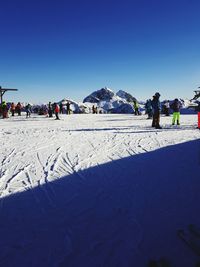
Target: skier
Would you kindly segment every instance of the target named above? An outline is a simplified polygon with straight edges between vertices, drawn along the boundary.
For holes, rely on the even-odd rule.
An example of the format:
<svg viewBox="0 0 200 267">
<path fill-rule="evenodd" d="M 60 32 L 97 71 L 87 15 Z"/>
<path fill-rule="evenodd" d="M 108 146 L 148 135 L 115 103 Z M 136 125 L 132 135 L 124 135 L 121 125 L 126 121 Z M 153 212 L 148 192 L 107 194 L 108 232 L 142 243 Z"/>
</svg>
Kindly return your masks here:
<svg viewBox="0 0 200 267">
<path fill-rule="evenodd" d="M 59 105 L 60 110 L 60 114 L 63 114 L 63 106 L 62 101 Z"/>
<path fill-rule="evenodd" d="M 51 102 L 49 102 L 48 107 L 48 111 L 49 117 L 52 117 L 53 116 L 53 112 Z"/>
<path fill-rule="evenodd" d="M 67 111 L 66 111 L 69 116 L 70 114 L 70 102 L 68 101 L 66 105 Z"/>
<path fill-rule="evenodd" d="M 56 120 L 60 120 L 58 115 L 59 113 L 59 105 L 55 103 L 54 104 L 55 110 L 54 111 L 56 116 Z"/>
<path fill-rule="evenodd" d="M 135 101 L 137 100 L 133 101 L 134 111 L 135 111 L 135 115 L 139 115 L 139 105 L 137 101 Z"/>
<path fill-rule="evenodd" d="M 31 105 L 28 103 L 25 108 L 26 114 L 26 118 L 30 117 L 31 113 Z"/>
<path fill-rule="evenodd" d="M 92 113 L 95 114 L 96 113 L 96 109 L 94 105 L 92 107 Z"/>
<path fill-rule="evenodd" d="M 12 101 L 11 106 L 11 108 L 10 108 L 12 115 L 13 116 L 14 116 L 15 110 L 15 105 Z"/>
<path fill-rule="evenodd" d="M 148 119 L 152 118 L 152 110 L 151 99 L 148 99 L 146 102 L 145 106 L 146 114 L 148 114 Z"/>
<path fill-rule="evenodd" d="M 2 104 L 2 111 L 3 119 L 6 118 L 8 118 L 8 110 L 7 105 L 5 101 L 3 101 Z"/>
<path fill-rule="evenodd" d="M 163 105 L 164 109 L 164 114 L 167 116 L 169 116 L 170 104 L 169 100 L 166 100 Z"/>
<path fill-rule="evenodd" d="M 170 106 L 173 111 L 173 115 L 172 124 L 173 126 L 177 121 L 177 125 L 180 125 L 180 112 L 181 104 L 177 98 L 176 98 L 171 105 L 172 106 Z"/>
<path fill-rule="evenodd" d="M 161 106 L 159 98 L 160 98 L 160 93 L 156 92 L 154 96 L 153 95 L 153 100 L 151 102 L 153 112 L 153 116 L 152 127 L 155 127 L 157 129 L 162 129 L 162 127 L 160 125 L 160 118 Z"/>
<path fill-rule="evenodd" d="M 21 116 L 21 112 L 22 106 L 20 102 L 19 101 L 16 107 L 17 113 L 18 111 L 18 116 Z"/>
</svg>

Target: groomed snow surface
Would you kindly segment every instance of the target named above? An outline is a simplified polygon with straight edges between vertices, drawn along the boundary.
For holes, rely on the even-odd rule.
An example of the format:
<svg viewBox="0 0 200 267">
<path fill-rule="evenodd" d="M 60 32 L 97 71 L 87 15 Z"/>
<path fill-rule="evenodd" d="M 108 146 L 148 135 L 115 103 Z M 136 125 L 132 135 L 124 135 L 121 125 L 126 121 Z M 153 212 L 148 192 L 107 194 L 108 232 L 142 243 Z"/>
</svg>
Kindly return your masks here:
<svg viewBox="0 0 200 267">
<path fill-rule="evenodd" d="M 62 115 L 60 121 L 42 116 L 33 115 L 27 119 L 23 116 L 0 120 L 0 141 L 1 145 L 0 166 L 0 266 L 11 267 L 19 266 L 52 267 L 146 267 L 151 259 L 158 260 L 162 258 L 168 259 L 174 267 L 193 267 L 199 259 L 192 250 L 177 237 L 177 229 L 186 228 L 188 224 L 194 224 L 200 227 L 200 217 L 199 213 L 200 203 L 200 132 L 197 128 L 197 115 L 181 115 L 181 126 L 171 126 L 172 117 L 161 117 L 162 130 L 157 130 L 151 127 L 151 120 L 147 120 L 145 116 L 101 114 L 89 115 Z"/>
</svg>

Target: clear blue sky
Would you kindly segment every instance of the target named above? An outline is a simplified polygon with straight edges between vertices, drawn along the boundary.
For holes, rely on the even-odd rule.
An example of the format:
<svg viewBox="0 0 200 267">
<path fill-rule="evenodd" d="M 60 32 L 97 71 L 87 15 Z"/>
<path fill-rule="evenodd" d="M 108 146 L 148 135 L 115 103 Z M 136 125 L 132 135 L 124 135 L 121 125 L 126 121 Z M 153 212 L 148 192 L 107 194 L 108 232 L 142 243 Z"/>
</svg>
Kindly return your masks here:
<svg viewBox="0 0 200 267">
<path fill-rule="evenodd" d="M 144 100 L 152 96 L 156 91 L 160 92 L 162 98 L 186 97 L 191 98 L 195 89 L 200 85 L 200 0 L 194 0 L 103 0 L 99 1 L 79 0 L 2 0 L 0 7 L 0 85 L 4 87 L 19 88 L 19 92 L 9 93 L 5 95 L 6 100 L 35 102 L 54 101 L 67 97 L 80 101 L 91 92 L 106 86 L 116 91 L 120 89 L 125 90 L 132 94 L 137 98 Z"/>
</svg>

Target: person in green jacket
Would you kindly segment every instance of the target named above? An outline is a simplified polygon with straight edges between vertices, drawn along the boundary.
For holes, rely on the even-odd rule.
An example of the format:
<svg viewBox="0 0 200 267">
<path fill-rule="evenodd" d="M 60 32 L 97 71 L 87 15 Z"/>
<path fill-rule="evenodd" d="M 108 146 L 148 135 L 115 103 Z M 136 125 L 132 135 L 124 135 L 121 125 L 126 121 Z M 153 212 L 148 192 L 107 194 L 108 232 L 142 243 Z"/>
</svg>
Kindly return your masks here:
<svg viewBox="0 0 200 267">
<path fill-rule="evenodd" d="M 6 118 L 8 118 L 8 110 L 7 105 L 5 101 L 3 101 L 2 104 L 2 111 L 3 119 Z"/>
<path fill-rule="evenodd" d="M 133 104 L 135 115 L 139 115 L 139 105 L 137 101 L 135 101 L 137 100 L 133 101 Z"/>
</svg>

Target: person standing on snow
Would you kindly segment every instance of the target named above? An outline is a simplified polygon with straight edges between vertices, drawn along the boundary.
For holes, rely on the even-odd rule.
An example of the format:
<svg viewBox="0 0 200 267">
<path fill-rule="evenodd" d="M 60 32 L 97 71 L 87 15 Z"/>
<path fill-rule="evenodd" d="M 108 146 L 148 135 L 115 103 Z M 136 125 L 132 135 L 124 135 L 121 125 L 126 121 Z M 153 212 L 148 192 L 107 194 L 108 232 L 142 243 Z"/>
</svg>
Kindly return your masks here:
<svg viewBox="0 0 200 267">
<path fill-rule="evenodd" d="M 25 108 L 26 112 L 26 118 L 30 117 L 31 113 L 31 105 L 28 103 Z"/>
<path fill-rule="evenodd" d="M 58 115 L 60 110 L 59 107 L 59 105 L 55 103 L 54 104 L 54 108 L 55 106 L 54 113 L 55 111 L 56 120 L 60 120 Z"/>
<path fill-rule="evenodd" d="M 180 126 L 180 112 L 181 104 L 177 98 L 176 98 L 171 105 L 172 106 L 170 106 L 173 111 L 173 115 L 172 124 L 173 126 L 176 122 L 178 126 L 179 124 Z"/>
<path fill-rule="evenodd" d="M 48 107 L 48 111 L 49 117 L 52 117 L 53 116 L 53 112 L 51 102 L 49 102 Z"/>
<path fill-rule="evenodd" d="M 163 105 L 164 107 L 164 114 L 167 116 L 171 115 L 169 113 L 170 108 L 170 104 L 169 100 L 166 100 Z"/>
<path fill-rule="evenodd" d="M 21 116 L 21 112 L 22 106 L 20 102 L 19 101 L 16 107 L 17 113 L 18 111 L 18 116 Z"/>
<path fill-rule="evenodd" d="M 135 111 L 135 115 L 139 115 L 139 105 L 137 101 L 135 101 L 137 100 L 133 101 L 134 111 Z"/>
<path fill-rule="evenodd" d="M 66 111 L 69 116 L 70 114 L 70 102 L 68 101 L 66 105 L 66 109 L 68 109 Z"/>
<path fill-rule="evenodd" d="M 5 101 L 3 101 L 2 104 L 2 111 L 3 119 L 6 118 L 8 118 L 8 110 L 7 105 Z"/>
<path fill-rule="evenodd" d="M 148 99 L 145 104 L 146 115 L 147 113 L 148 115 L 148 119 L 151 119 L 152 117 L 152 110 L 151 99 Z"/>
<path fill-rule="evenodd" d="M 161 106 L 159 98 L 160 98 L 160 93 L 156 92 L 154 96 L 153 95 L 153 100 L 151 102 L 152 107 L 153 115 L 152 127 L 155 127 L 157 129 L 162 129 L 162 127 L 160 125 L 160 120 Z"/>
<path fill-rule="evenodd" d="M 15 105 L 13 101 L 11 104 L 10 112 L 11 110 L 12 116 L 14 116 L 15 110 Z"/>
<path fill-rule="evenodd" d="M 96 112 L 95 106 L 93 104 L 92 109 L 92 113 L 95 114 Z"/>
<path fill-rule="evenodd" d="M 63 114 L 63 106 L 62 101 L 59 105 L 60 112 L 59 110 L 60 114 Z"/>
</svg>

